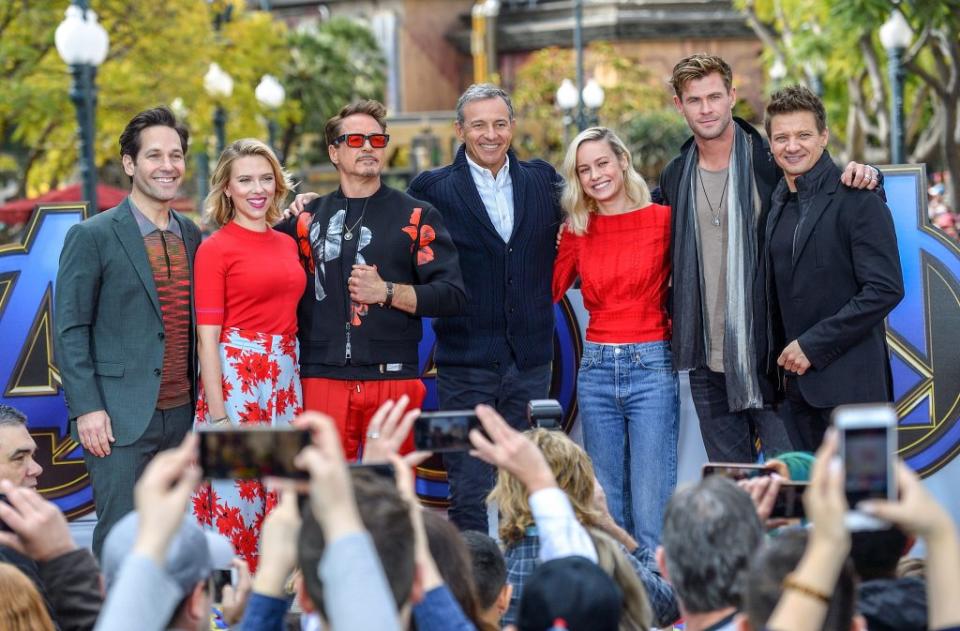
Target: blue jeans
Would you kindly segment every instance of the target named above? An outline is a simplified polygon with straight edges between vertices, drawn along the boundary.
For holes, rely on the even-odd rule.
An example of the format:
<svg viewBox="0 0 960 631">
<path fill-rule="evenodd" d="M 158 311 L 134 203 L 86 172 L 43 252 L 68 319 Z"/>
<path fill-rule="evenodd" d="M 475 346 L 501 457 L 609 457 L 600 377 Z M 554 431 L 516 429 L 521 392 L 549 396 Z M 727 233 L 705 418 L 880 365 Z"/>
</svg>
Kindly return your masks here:
<svg viewBox="0 0 960 631">
<path fill-rule="evenodd" d="M 586 342 L 578 376 L 578 397 L 585 449 L 592 460 L 596 476 L 605 492 L 611 516 L 638 541 L 652 550 L 658 546 L 665 507 L 676 485 L 678 436 L 678 375 L 673 369 L 670 345 L 666 340 L 639 344 L 607 345 Z"/>
</svg>

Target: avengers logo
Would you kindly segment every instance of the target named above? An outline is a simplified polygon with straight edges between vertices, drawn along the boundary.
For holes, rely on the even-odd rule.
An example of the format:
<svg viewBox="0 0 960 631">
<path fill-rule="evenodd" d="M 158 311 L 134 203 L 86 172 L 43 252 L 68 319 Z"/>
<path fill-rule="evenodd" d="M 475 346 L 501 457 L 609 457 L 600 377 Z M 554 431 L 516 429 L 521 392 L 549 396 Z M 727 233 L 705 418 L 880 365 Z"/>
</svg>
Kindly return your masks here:
<svg viewBox="0 0 960 631">
<path fill-rule="evenodd" d="M 552 378 L 549 397 L 560 401 L 564 411 L 563 428 L 568 434 L 577 416 L 576 376 L 582 351 L 580 328 L 569 299 L 565 298 L 554 307 L 556 324 L 553 339 L 554 355 L 552 365 Z M 448 487 L 441 459 L 435 456 L 417 469 L 417 492 L 423 503 L 435 506 L 447 506 Z M 428 319 L 424 319 L 424 335 L 419 348 L 421 378 L 426 385 L 427 391 L 423 406 L 423 410 L 435 410 L 439 407 L 436 386 L 436 368 L 433 362 L 433 352 L 435 345 L 435 337 Z"/>
<path fill-rule="evenodd" d="M 884 167 L 884 186 L 895 224 L 904 279 L 905 297 L 887 318 L 887 340 L 890 347 L 895 401 L 899 417 L 899 453 L 913 469 L 925 477 L 934 473 L 951 461 L 960 449 L 960 284 L 960 247 L 930 225 L 927 216 L 925 171 L 923 165 Z"/>
<path fill-rule="evenodd" d="M 44 496 L 56 502 L 70 519 L 93 510 L 92 493 L 80 446 L 69 437 L 66 411 L 59 374 L 53 358 L 53 294 L 60 252 L 68 229 L 86 217 L 86 204 L 59 204 L 37 207 L 28 224 L 21 243 L 0 246 L 0 389 L 0 402 L 15 407 L 27 415 L 30 432 L 39 447 L 35 459 L 45 469 L 38 483 Z"/>
</svg>

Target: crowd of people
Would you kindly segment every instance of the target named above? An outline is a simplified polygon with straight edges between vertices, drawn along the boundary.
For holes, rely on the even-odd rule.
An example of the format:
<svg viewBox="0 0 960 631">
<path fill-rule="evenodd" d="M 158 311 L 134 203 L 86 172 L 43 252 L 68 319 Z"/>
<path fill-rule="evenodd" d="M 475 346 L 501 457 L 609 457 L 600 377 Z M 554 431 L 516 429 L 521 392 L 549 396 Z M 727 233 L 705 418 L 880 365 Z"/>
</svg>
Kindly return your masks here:
<svg viewBox="0 0 960 631">
<path fill-rule="evenodd" d="M 918 592 L 931 630 L 960 625 L 960 602 L 949 597 L 960 571 L 955 525 L 904 467 L 901 499 L 860 506 L 901 529 L 904 539 L 867 540 L 867 563 L 853 570 L 845 565 L 851 542 L 830 414 L 837 405 L 891 400 L 891 375 L 882 321 L 904 295 L 895 234 L 878 169 L 855 162 L 838 169 L 826 149 L 829 135 L 823 103 L 806 88 L 791 86 L 770 96 L 763 134 L 731 114 L 737 97 L 731 67 L 720 57 L 697 53 L 681 60 L 673 71 L 674 103 L 693 133 L 652 191 L 634 169 L 631 153 L 612 129 L 591 127 L 573 139 L 560 170 L 541 160 L 521 161 L 510 148 L 516 121 L 509 93 L 491 84 L 471 85 L 457 101 L 455 127 L 462 144 L 452 164 L 419 175 L 404 193 L 381 182 L 389 136 L 384 105 L 370 100 L 345 105 L 323 131 L 340 186 L 328 195 L 301 193 L 283 210 L 292 182 L 267 144 L 251 138 L 229 144 L 215 168 L 206 207 L 216 233 L 202 242 L 196 225 L 168 207 L 184 174 L 189 133 L 165 107 L 135 115 L 120 137 L 120 154 L 132 191 L 122 204 L 69 229 L 55 289 L 55 344 L 73 436 L 83 446 L 97 513 L 92 555 L 74 544 L 61 512 L 31 489 L 40 473 L 22 414 L 0 408 L 0 445 L 11 462 L 1 510 L 0 554 L 29 577 L 34 596 L 8 615 L 9 628 L 198 629 L 211 625 L 208 577 L 232 566 L 236 579 L 217 597 L 214 624 L 242 629 L 282 629 L 295 610 L 304 629 L 649 629 L 684 620 L 686 630 L 851 628 L 864 616 L 889 621 L 883 598 L 904 588 L 891 565 L 869 571 L 871 556 L 900 559 L 907 535 L 925 537 L 930 554 Z M 769 538 L 764 534 L 779 478 L 737 484 L 715 476 L 676 490 L 680 370 L 687 370 L 707 457 L 716 462 L 752 462 L 794 451 L 817 452 L 804 501 L 813 530 Z M 412 431 L 425 395 L 417 354 L 424 317 L 433 318 L 439 407 L 475 411 L 484 431 L 470 431 L 472 450 L 443 453 L 450 486 L 449 521 L 419 506 L 410 471 L 429 454 L 413 451 Z M 313 438 L 295 460 L 310 482 L 205 479 L 197 463 L 197 432 L 255 427 L 294 428 Z M 560 432 L 528 428 L 526 403 L 546 397 L 550 387 L 554 307 L 578 277 L 590 318 L 576 385 L 584 446 Z M 497 537 L 490 539 L 490 504 L 498 513 Z"/>
</svg>

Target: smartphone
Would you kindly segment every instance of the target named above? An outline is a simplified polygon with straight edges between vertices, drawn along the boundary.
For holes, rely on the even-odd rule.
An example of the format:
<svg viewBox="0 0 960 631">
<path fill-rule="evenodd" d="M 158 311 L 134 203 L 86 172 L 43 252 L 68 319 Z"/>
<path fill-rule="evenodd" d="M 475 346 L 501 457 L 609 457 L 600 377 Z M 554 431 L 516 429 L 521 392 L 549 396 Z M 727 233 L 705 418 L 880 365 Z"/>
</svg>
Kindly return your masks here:
<svg viewBox="0 0 960 631">
<path fill-rule="evenodd" d="M 425 412 L 414 422 L 414 445 L 416 450 L 423 451 L 443 452 L 464 451 L 472 449 L 472 445 L 469 440 L 469 431 L 475 428 L 482 429 L 479 420 L 472 410 Z"/>
<path fill-rule="evenodd" d="M 310 437 L 307 431 L 291 428 L 250 427 L 246 428 L 211 428 L 198 431 L 200 442 L 200 464 L 206 477 L 212 479 L 261 479 L 267 477 L 295 479 L 308 479 L 310 475 L 294 466 L 294 459 L 304 446 L 310 444 Z"/>
<path fill-rule="evenodd" d="M 845 473 L 845 491 L 850 510 L 845 518 L 849 530 L 873 530 L 887 528 L 889 524 L 876 517 L 857 511 L 856 507 L 859 502 L 870 499 L 882 499 L 895 500 L 897 496 L 895 466 L 897 439 L 897 416 L 894 408 L 887 404 L 841 406 L 835 409 L 832 416 L 834 424 L 839 434 L 839 450 Z"/>
<path fill-rule="evenodd" d="M 223 589 L 226 585 L 233 585 L 234 581 L 235 569 L 214 569 L 211 573 L 209 579 L 209 593 L 213 604 L 218 604 L 222 603 Z"/>
<path fill-rule="evenodd" d="M 562 424 L 563 410 L 561 404 L 556 399 L 537 399 L 528 401 L 527 410 L 527 417 L 529 422 L 532 427 L 549 429 L 550 430 L 558 430 L 562 429 Z"/>
<path fill-rule="evenodd" d="M 721 475 L 735 481 L 765 476 L 769 476 L 774 471 L 763 464 L 737 463 L 705 463 L 702 467 L 702 479 L 714 475 Z"/>
<path fill-rule="evenodd" d="M 393 464 L 388 462 L 383 462 L 379 463 L 370 463 L 366 464 L 356 463 L 350 463 L 349 468 L 351 473 L 362 471 L 369 471 L 378 476 L 383 477 L 395 482 L 396 478 L 396 473 Z"/>
<path fill-rule="evenodd" d="M 802 501 L 802 497 L 808 486 L 807 482 L 800 482 L 782 481 L 776 499 L 770 514 L 770 518 L 783 518 L 790 519 L 805 518 L 805 509 Z"/>
</svg>

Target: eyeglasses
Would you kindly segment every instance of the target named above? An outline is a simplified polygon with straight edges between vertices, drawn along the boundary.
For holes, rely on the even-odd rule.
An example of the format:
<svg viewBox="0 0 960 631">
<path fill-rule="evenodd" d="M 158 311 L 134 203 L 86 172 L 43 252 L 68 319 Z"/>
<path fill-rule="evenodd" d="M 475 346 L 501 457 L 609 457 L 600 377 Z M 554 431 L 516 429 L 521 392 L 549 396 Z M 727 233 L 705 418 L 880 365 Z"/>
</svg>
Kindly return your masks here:
<svg viewBox="0 0 960 631">
<path fill-rule="evenodd" d="M 380 133 L 365 134 L 357 133 L 351 133 L 347 134 L 343 134 L 333 140 L 334 146 L 344 142 L 349 148 L 361 148 L 367 140 L 373 148 L 379 149 L 386 147 L 390 137 L 388 134 Z"/>
</svg>

